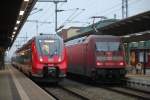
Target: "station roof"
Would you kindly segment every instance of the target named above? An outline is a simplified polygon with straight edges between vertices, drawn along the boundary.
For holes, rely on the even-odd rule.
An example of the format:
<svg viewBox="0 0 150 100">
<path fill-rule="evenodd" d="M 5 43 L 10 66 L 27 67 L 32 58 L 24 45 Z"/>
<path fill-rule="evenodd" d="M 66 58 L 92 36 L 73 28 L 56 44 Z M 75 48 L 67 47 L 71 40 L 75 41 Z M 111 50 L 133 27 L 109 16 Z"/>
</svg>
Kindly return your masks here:
<svg viewBox="0 0 150 100">
<path fill-rule="evenodd" d="M 3 0 L 0 4 L 0 13 L 1 11 L 0 20 L 0 52 L 4 51 L 12 46 L 13 43 L 16 38 L 17 35 L 22 27 L 28 16 L 31 11 L 31 10 L 35 4 L 37 0 Z M 22 11 L 22 15 L 21 13 L 20 11 Z"/>
<path fill-rule="evenodd" d="M 98 30 L 101 32 L 107 34 L 111 34 L 121 36 L 135 33 L 144 31 L 149 30 L 150 30 L 150 11 L 149 11 L 133 16 L 127 18 L 119 21 L 115 23 L 113 23 L 107 26 L 100 29 Z"/>
<path fill-rule="evenodd" d="M 82 30 L 78 31 L 82 34 L 89 32 L 93 32 L 96 31 L 92 29 L 95 27 L 97 29 L 99 29 L 103 27 L 107 26 L 115 22 L 120 21 L 116 19 L 105 19 L 107 20 L 103 20 L 98 22 L 93 25 L 94 24 L 87 26 L 89 27 L 84 27 L 80 29 Z"/>
<path fill-rule="evenodd" d="M 97 23 L 96 22 L 95 26 L 98 31 L 97 33 L 94 29 L 88 27 L 86 28 L 90 28 L 85 30 L 87 31 L 84 31 L 85 29 L 81 30 L 81 34 L 75 36 L 67 39 L 64 41 L 67 41 L 80 37 L 92 34 L 110 35 L 114 35 L 119 36 L 129 35 L 131 34 L 145 31 L 150 30 L 150 11 L 149 11 L 133 16 L 129 17 L 125 19 L 120 20 L 109 23 L 105 25 L 105 24 L 100 27 L 99 28 Z"/>
<path fill-rule="evenodd" d="M 134 34 L 129 35 L 129 37 L 124 36 L 126 37 L 123 37 L 123 42 L 126 43 L 137 42 L 142 41 L 146 41 L 150 40 L 150 30 L 146 30 L 148 31 L 139 32 Z"/>
</svg>

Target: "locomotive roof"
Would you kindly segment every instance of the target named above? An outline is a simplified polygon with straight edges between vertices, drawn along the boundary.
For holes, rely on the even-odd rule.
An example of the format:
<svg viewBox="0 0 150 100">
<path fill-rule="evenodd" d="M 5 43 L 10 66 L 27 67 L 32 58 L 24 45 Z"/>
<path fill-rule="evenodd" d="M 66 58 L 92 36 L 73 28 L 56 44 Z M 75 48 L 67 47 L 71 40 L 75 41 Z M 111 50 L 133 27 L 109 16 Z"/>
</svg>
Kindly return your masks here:
<svg viewBox="0 0 150 100">
<path fill-rule="evenodd" d="M 103 40 L 107 39 L 105 40 L 113 40 L 111 39 L 116 40 L 120 40 L 121 39 L 120 36 L 107 35 L 89 35 L 87 38 L 87 40 L 94 39 Z"/>
<path fill-rule="evenodd" d="M 60 37 L 56 34 L 44 34 L 34 37 L 37 39 L 47 39 L 45 38 L 49 39 L 60 38 Z"/>
<path fill-rule="evenodd" d="M 88 39 L 95 38 L 100 38 L 98 39 L 103 38 L 107 38 L 116 39 L 120 39 L 122 37 L 118 36 L 108 35 L 87 35 L 89 36 L 78 37 L 80 38 L 71 39 L 73 40 L 85 37 Z M 66 41 L 64 42 L 69 42 L 67 41 Z M 70 39 L 69 41 L 71 41 Z"/>
</svg>

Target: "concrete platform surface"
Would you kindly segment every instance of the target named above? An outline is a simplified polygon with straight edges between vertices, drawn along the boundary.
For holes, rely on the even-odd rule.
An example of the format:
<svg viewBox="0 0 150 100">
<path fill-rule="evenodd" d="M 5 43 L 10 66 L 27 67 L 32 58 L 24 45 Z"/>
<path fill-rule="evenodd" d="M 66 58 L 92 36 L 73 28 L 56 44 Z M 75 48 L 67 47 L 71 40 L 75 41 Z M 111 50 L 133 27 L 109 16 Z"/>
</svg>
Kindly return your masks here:
<svg viewBox="0 0 150 100">
<path fill-rule="evenodd" d="M 129 78 L 141 79 L 150 80 L 150 75 L 137 74 L 129 74 L 125 76 Z"/>
<path fill-rule="evenodd" d="M 150 75 L 140 75 L 136 74 L 132 75 L 131 73 L 131 75 L 129 74 L 125 77 L 127 77 L 128 82 L 132 82 L 132 83 L 141 85 L 146 86 L 150 88 Z"/>
<path fill-rule="evenodd" d="M 23 74 L 11 66 L 10 65 L 6 65 L 6 69 L 5 70 L 1 70 L 0 73 L 0 100 L 56 100 L 51 96 L 38 86 L 31 80 L 28 78 Z"/>
</svg>

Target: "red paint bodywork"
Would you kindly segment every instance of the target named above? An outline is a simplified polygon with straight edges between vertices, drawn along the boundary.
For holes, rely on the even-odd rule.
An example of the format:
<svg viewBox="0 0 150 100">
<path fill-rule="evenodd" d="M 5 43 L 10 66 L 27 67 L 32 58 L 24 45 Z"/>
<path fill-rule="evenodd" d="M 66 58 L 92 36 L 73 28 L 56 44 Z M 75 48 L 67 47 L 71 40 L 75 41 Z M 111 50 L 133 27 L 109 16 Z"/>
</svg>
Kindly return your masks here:
<svg viewBox="0 0 150 100">
<path fill-rule="evenodd" d="M 125 65 L 126 67 L 124 56 L 124 51 L 115 51 L 109 52 L 111 51 L 106 52 L 102 51 L 96 51 L 95 42 L 97 41 L 101 42 L 106 41 L 112 42 L 114 41 L 118 41 L 121 43 L 120 39 L 119 37 L 102 35 L 90 35 L 82 42 L 71 44 L 68 43 L 70 42 L 64 43 L 66 44 L 68 60 L 68 72 L 70 73 L 92 77 L 93 72 L 96 73 L 94 72 L 101 74 L 101 70 L 105 70 L 105 74 L 107 74 L 107 71 L 111 71 L 110 70 L 114 71 L 114 70 L 118 72 L 118 75 L 123 75 L 124 77 L 125 72 L 121 73 L 121 71 L 125 71 Z M 108 59 L 104 61 L 99 59 Z M 97 57 L 100 57 L 98 60 Z M 115 72 L 114 72 L 115 74 L 117 73 Z"/>
<path fill-rule="evenodd" d="M 17 66 L 20 69 L 28 75 L 32 75 L 31 76 L 43 78 L 44 77 L 43 74 L 44 67 L 47 67 L 47 71 L 49 71 L 49 70 L 54 68 L 55 70 L 56 68 L 59 73 L 55 77 L 51 77 L 51 75 L 47 76 L 46 79 L 57 78 L 57 79 L 61 78 L 60 79 L 65 77 L 66 76 L 67 68 L 67 61 L 66 52 L 66 48 L 64 47 L 63 40 L 61 42 L 63 43 L 60 43 L 63 48 L 62 48 L 61 52 L 61 56 L 55 55 L 54 55 L 50 60 L 48 56 L 41 55 L 41 54 L 38 49 L 37 45 L 36 40 L 37 37 L 34 38 L 30 40 L 24 45 L 23 46 L 23 47 L 16 51 L 16 57 L 13 58 L 15 58 L 13 62 L 13 65 Z M 23 59 L 22 63 L 21 61 L 20 63 L 19 59 Z M 24 54 L 22 57 L 21 53 L 24 52 Z M 26 57 L 26 55 L 28 59 L 24 58 Z M 29 54 L 32 56 L 28 56 Z M 40 37 L 39 35 L 38 38 Z M 42 59 L 41 61 L 39 60 Z M 57 73 L 52 73 L 55 74 Z M 46 35 L 45 37 L 47 37 Z"/>
</svg>

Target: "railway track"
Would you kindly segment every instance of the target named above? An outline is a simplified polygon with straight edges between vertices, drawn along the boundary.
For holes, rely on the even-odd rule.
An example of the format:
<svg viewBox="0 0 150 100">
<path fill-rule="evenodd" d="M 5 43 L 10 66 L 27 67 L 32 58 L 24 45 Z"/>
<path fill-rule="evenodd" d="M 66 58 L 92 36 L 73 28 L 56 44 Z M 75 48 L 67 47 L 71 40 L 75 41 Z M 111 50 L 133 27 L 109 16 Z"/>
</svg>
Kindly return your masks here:
<svg viewBox="0 0 150 100">
<path fill-rule="evenodd" d="M 118 92 L 117 93 L 129 96 L 142 100 L 150 100 L 150 92 L 145 91 L 133 88 L 125 87 L 103 87 L 103 88 L 114 92 Z"/>
<path fill-rule="evenodd" d="M 45 87 L 43 88 L 44 90 L 55 98 L 57 99 L 55 100 L 89 100 L 89 99 L 83 96 L 78 93 L 76 93 L 67 89 L 62 87 L 63 86 L 58 86 L 56 87 Z"/>
<path fill-rule="evenodd" d="M 150 94 L 150 91 L 146 89 L 141 88 L 137 88 L 125 86 L 125 88 L 126 88 L 137 91 L 147 94 Z"/>
<path fill-rule="evenodd" d="M 58 100 L 150 100 L 150 92 L 149 92 L 142 90 L 129 87 L 121 86 L 103 86 L 99 85 L 98 87 L 96 84 L 96 86 L 88 84 L 86 84 L 70 80 L 66 79 L 58 85 L 56 86 L 44 86 L 43 89 L 48 93 Z"/>
<path fill-rule="evenodd" d="M 85 97 L 89 100 L 128 100 L 126 99 L 131 100 L 137 100 L 137 98 L 129 96 L 130 95 L 119 94 L 121 93 L 116 93 L 115 91 L 111 91 L 107 89 L 102 88 L 97 86 L 87 85 L 89 84 L 80 83 L 75 81 L 69 80 L 64 80 L 66 81 L 60 84 L 63 88 L 64 88 L 68 90 L 79 94 L 83 96 L 84 97 Z"/>
</svg>

